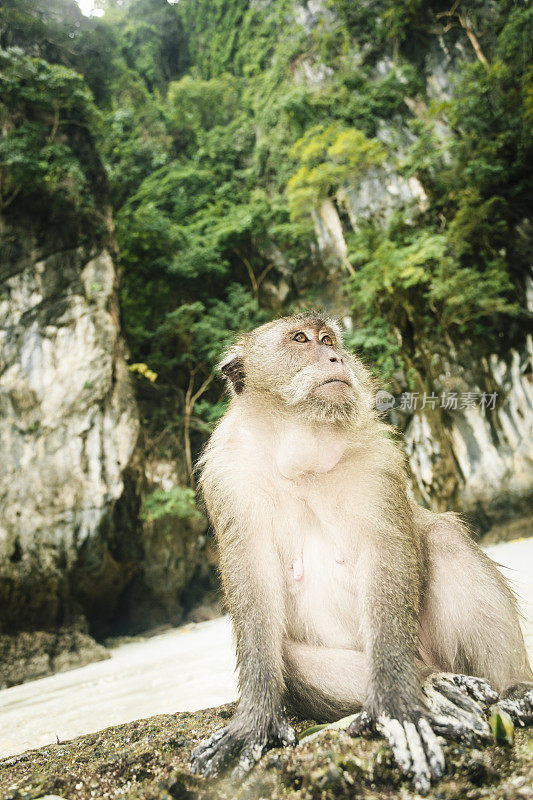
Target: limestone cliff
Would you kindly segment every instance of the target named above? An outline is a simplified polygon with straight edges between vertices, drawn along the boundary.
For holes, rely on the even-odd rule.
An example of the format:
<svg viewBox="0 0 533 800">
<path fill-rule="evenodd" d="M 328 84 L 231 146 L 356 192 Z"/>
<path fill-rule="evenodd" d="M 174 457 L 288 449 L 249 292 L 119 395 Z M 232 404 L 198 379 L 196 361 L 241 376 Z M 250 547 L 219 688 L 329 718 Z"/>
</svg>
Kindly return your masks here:
<svg viewBox="0 0 533 800">
<path fill-rule="evenodd" d="M 145 493 L 158 488 L 158 476 L 145 469 L 146 456 L 133 377 L 127 365 L 119 304 L 118 260 L 105 170 L 89 126 L 66 115 L 74 111 L 53 106 L 55 80 L 74 86 L 72 102 L 81 118 L 92 102 L 89 94 L 79 90 L 80 75 L 42 60 L 35 62 L 19 48 L 4 52 L 3 78 L 17 88 L 4 108 L 0 144 L 10 152 L 12 172 L 2 166 L 0 198 L 0 687 L 107 656 L 104 648 L 93 640 L 120 633 L 133 633 L 161 624 L 177 623 L 209 583 L 210 568 L 205 566 L 205 520 L 198 515 L 193 524 L 176 518 L 157 523 L 141 520 L 140 507 Z M 9 147 L 20 134 L 28 148 L 18 162 Z M 62 158 L 60 170 L 47 149 L 57 139 L 54 155 Z M 27 99 L 27 84 L 36 91 Z M 32 129 L 33 138 L 21 134 Z M 17 173 L 15 162 L 25 166 Z"/>
<path fill-rule="evenodd" d="M 442 413 L 428 407 L 410 415 L 405 428 L 406 449 L 413 478 L 413 489 L 426 505 L 438 509 L 454 507 L 472 517 L 481 533 L 494 523 L 515 516 L 525 516 L 530 508 L 533 494 L 533 385 L 531 381 L 531 342 L 529 338 L 522 351 L 511 350 L 505 360 L 493 353 L 487 361 L 468 370 L 456 362 L 449 367 L 448 375 L 442 375 L 437 388 L 443 394 L 453 392 L 459 397 L 472 393 L 478 401 L 471 405 Z M 494 396 L 494 408 L 485 410 L 479 403 L 479 399 L 489 386 Z M 530 534 L 527 525 L 522 533 Z"/>
<path fill-rule="evenodd" d="M 24 230 L 19 219 L 4 228 L 0 299 L 0 687 L 107 656 L 107 652 L 90 637 L 144 630 L 155 625 L 181 622 L 186 604 L 198 599 L 209 583 L 209 567 L 205 565 L 205 521 L 164 520 L 158 524 L 140 520 L 139 511 L 143 493 L 161 485 L 157 465 L 146 463 L 141 441 L 139 415 L 132 377 L 127 365 L 117 297 L 117 271 L 105 240 L 61 248 L 62 241 L 53 227 L 44 246 L 31 225 Z"/>
<path fill-rule="evenodd" d="M 116 271 L 108 250 L 83 246 L 45 254 L 28 231 L 16 258 L 4 261 L 0 302 L 0 576 L 0 630 L 6 634 L 84 624 L 83 620 L 111 614 L 139 556 L 139 540 L 134 536 L 137 522 L 129 507 L 135 505 L 129 472 L 139 430 L 138 414 L 120 332 L 116 290 Z M 22 237 L 20 228 L 11 234 Z"/>
</svg>

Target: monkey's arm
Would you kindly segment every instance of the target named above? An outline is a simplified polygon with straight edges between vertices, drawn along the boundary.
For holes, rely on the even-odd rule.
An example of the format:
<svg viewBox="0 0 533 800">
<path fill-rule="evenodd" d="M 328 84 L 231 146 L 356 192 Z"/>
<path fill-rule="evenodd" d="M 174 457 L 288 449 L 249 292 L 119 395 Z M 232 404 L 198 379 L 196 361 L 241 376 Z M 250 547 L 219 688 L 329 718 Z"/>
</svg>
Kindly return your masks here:
<svg viewBox="0 0 533 800">
<path fill-rule="evenodd" d="M 355 735 L 369 727 L 381 733 L 388 739 L 400 768 L 405 772 L 412 772 L 416 789 L 423 792 L 428 791 L 431 780 L 440 778 L 445 766 L 443 753 L 432 726 L 431 716 L 423 695 L 418 663 L 418 619 L 422 597 L 423 577 L 425 567 L 423 541 L 419 539 L 401 477 L 394 472 L 382 475 L 380 502 L 377 507 L 372 536 L 368 544 L 367 583 L 365 597 L 366 648 L 369 666 L 369 679 L 364 710 L 355 720 L 349 731 Z"/>
<path fill-rule="evenodd" d="M 412 771 L 415 787 L 422 792 L 428 791 L 431 780 L 437 779 L 444 773 L 444 757 L 435 732 L 469 740 L 479 737 L 490 737 L 490 730 L 484 718 L 481 706 L 458 687 L 441 682 L 433 687 L 426 681 L 422 691 L 418 645 L 418 622 L 422 598 L 423 578 L 428 568 L 425 561 L 423 540 L 417 538 L 418 534 L 413 522 L 405 492 L 392 482 L 389 500 L 383 503 L 379 516 L 379 522 L 369 549 L 368 579 L 365 608 L 369 678 L 365 708 L 349 729 L 354 736 L 366 729 L 375 729 L 388 739 L 400 768 L 405 772 Z M 488 685 L 484 685 L 484 691 L 492 691 Z"/>
<path fill-rule="evenodd" d="M 362 723 L 372 726 L 388 739 L 400 768 L 405 772 L 412 771 L 415 785 L 419 791 L 428 791 L 431 780 L 441 777 L 444 769 L 444 756 L 430 722 L 422 691 L 417 663 L 418 649 L 418 616 L 420 597 L 421 554 L 410 525 L 409 513 L 407 507 L 393 511 L 391 507 L 387 525 L 375 535 L 369 564 L 365 609 L 369 671 L 369 681 L 364 713 L 351 726 L 350 732 L 354 734 L 360 731 Z"/>
<path fill-rule="evenodd" d="M 280 605 L 282 596 L 281 571 L 264 519 L 262 533 L 226 529 L 220 539 L 220 566 L 223 585 L 236 639 L 239 676 L 240 700 L 234 716 L 228 725 L 200 744 L 192 753 L 192 770 L 207 777 L 216 775 L 223 764 L 233 756 L 240 755 L 234 772 L 241 774 L 249 770 L 270 746 L 296 744 L 296 735 L 287 721 L 283 706 L 282 644 L 283 610 Z"/>
</svg>

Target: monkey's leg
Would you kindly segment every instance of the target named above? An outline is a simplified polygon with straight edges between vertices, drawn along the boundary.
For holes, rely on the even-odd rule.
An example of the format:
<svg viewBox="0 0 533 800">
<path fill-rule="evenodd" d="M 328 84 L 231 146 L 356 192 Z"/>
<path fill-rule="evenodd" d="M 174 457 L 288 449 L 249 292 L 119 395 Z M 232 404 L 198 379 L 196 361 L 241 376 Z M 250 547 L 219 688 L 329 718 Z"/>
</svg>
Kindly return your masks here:
<svg viewBox="0 0 533 800">
<path fill-rule="evenodd" d="M 375 521 L 374 546 L 363 553 L 367 561 L 367 578 L 364 584 L 365 594 L 363 605 L 369 668 L 368 683 L 363 712 L 358 716 L 348 731 L 359 734 L 362 725 L 375 729 L 388 739 L 397 762 L 404 773 L 411 772 L 417 791 L 428 792 L 431 781 L 443 775 L 444 755 L 436 734 L 446 728 L 442 721 L 443 714 L 436 715 L 423 691 L 419 667 L 420 627 L 427 610 L 428 592 L 439 588 L 432 574 L 422 581 L 423 570 L 428 571 L 427 532 L 411 515 L 408 504 L 392 475 L 383 475 L 382 486 L 384 490 L 381 527 Z M 484 724 L 478 710 L 468 709 L 454 702 L 452 706 L 462 720 L 462 731 L 472 729 L 479 735 Z M 433 596 L 445 630 L 447 615 L 447 596 L 438 591 Z M 430 650 L 429 667 L 456 672 L 471 672 L 451 667 L 434 657 L 434 651 Z M 431 645 L 435 631 L 431 617 L 424 634 Z M 428 653 L 427 641 L 422 641 L 422 652 Z M 469 588 L 472 582 L 466 573 L 462 573 Z"/>
<path fill-rule="evenodd" d="M 430 570 L 425 608 L 421 620 L 421 639 L 429 662 L 444 672 L 459 673 L 483 678 L 499 692 L 515 685 L 533 680 L 533 676 L 519 623 L 516 600 L 507 582 L 495 564 L 473 541 L 459 519 L 453 514 L 431 514 L 427 540 Z"/>
<path fill-rule="evenodd" d="M 430 573 L 427 603 L 421 626 L 422 639 L 430 661 L 444 670 L 483 677 L 501 694 L 497 705 L 511 715 L 516 723 L 524 725 L 533 724 L 533 676 L 520 626 L 515 597 L 506 580 L 492 560 L 486 556 L 473 541 L 459 519 L 452 514 L 431 515 L 425 511 L 431 521 L 428 530 Z M 498 699 L 495 692 L 491 697 L 477 699 L 494 703 Z M 454 675 L 453 680 L 457 683 L 461 676 Z"/>
<path fill-rule="evenodd" d="M 407 498 L 394 474 L 383 474 L 380 525 L 375 519 L 372 539 L 365 540 L 367 571 L 362 605 L 369 670 L 363 715 L 366 722 L 387 738 L 402 772 L 412 774 L 415 787 L 419 792 L 427 793 L 431 782 L 442 776 L 445 764 L 442 748 L 431 726 L 431 713 L 422 690 L 419 667 L 419 618 L 422 599 L 421 567 L 423 562 L 421 540 L 412 518 Z M 361 721 L 358 717 L 348 732 L 359 733 Z"/>
<path fill-rule="evenodd" d="M 305 718 L 311 718 L 321 722 L 331 722 L 353 713 L 361 708 L 365 694 L 368 675 L 367 659 L 362 652 L 347 649 L 316 647 L 285 639 L 283 649 L 285 682 L 287 693 L 287 703 L 294 712 Z"/>
<path fill-rule="evenodd" d="M 333 721 L 358 711 L 362 707 L 367 690 L 368 674 L 368 662 L 364 653 L 352 650 L 310 646 L 285 639 L 283 648 L 285 679 L 288 705 L 296 713 L 302 716 L 326 722 Z M 460 682 L 455 684 L 455 678 L 460 679 L 466 676 L 446 676 L 439 672 L 426 678 L 423 685 L 424 694 L 428 701 L 430 723 L 436 732 L 471 743 L 481 738 L 491 738 L 490 729 L 484 717 L 483 708 L 467 694 L 465 686 Z M 388 736 L 387 731 L 373 724 L 367 712 L 362 711 L 349 728 L 350 734 L 355 736 L 378 732 Z M 444 767 L 438 756 L 439 745 L 431 735 L 430 727 L 422 725 L 422 730 L 428 742 L 434 744 L 437 754 L 433 756 L 433 769 L 436 776 Z M 473 678 L 475 691 L 492 701 L 498 697 L 484 681 Z M 401 737 L 396 736 L 395 755 L 402 751 Z M 419 662 L 419 671 L 422 677 L 428 673 L 429 669 Z M 405 762 L 408 757 L 404 752 L 400 756 Z"/>
</svg>

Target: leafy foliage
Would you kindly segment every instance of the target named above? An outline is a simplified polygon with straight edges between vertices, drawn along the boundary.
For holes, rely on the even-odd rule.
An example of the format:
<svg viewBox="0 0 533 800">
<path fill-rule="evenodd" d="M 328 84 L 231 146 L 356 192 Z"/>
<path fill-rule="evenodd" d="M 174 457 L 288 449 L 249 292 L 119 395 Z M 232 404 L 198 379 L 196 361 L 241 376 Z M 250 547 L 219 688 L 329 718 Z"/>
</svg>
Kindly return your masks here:
<svg viewBox="0 0 533 800">
<path fill-rule="evenodd" d="M 71 69 L 28 56 L 18 48 L 0 52 L 0 77 L 3 87 L 0 114 L 2 133 L 0 137 L 0 208 L 5 210 L 20 194 L 28 203 L 37 196 L 48 205 L 53 215 L 88 214 L 93 208 L 87 191 L 88 185 L 86 166 L 79 159 L 75 146 L 68 135 L 73 126 L 85 128 L 88 132 L 96 123 L 97 115 L 90 92 L 81 76 Z"/>
<path fill-rule="evenodd" d="M 141 511 L 141 518 L 148 521 L 153 522 L 165 518 L 172 517 L 180 519 L 197 519 L 202 518 L 195 505 L 195 497 L 194 490 L 188 487 L 176 486 L 167 491 L 158 489 L 145 497 Z"/>
<path fill-rule="evenodd" d="M 158 379 L 136 381 L 141 404 L 157 441 L 179 438 L 192 482 L 191 461 L 224 408 L 222 389 L 214 377 L 216 361 L 236 330 L 247 329 L 287 310 L 314 302 L 330 278 L 331 261 L 318 249 L 313 214 L 327 198 L 336 211 L 355 275 L 346 275 L 337 257 L 336 304 L 351 312 L 353 326 L 346 339 L 389 381 L 409 379 L 430 382 L 451 349 L 465 342 L 481 351 L 498 347 L 502 325 L 520 333 L 525 277 L 531 249 L 532 122 L 533 118 L 532 10 L 526 2 L 464 0 L 458 6 L 434 0 L 329 0 L 319 5 L 280 0 L 268 3 L 243 0 L 123 0 L 102 0 L 104 18 L 86 20 L 71 0 L 6 0 L 3 6 L 0 65 L 3 80 L 0 149 L 3 214 L 30 207 L 49 219 L 93 219 L 104 202 L 111 201 L 120 251 L 122 316 L 134 363 Z M 387 190 L 390 175 L 401 188 L 415 181 L 426 203 L 396 201 L 388 214 L 367 213 L 349 199 L 368 190 L 369 174 Z M 443 41 L 455 58 L 446 75 L 451 84 L 435 94 L 433 70 Z M 107 187 L 86 155 L 88 141 L 95 141 L 106 171 Z M 188 507 L 181 490 L 172 498 L 156 497 L 153 510 Z"/>
<path fill-rule="evenodd" d="M 360 180 L 368 168 L 380 165 L 386 157 L 386 151 L 379 141 L 367 139 L 363 133 L 355 129 L 344 128 L 338 124 L 326 126 L 318 125 L 310 129 L 295 143 L 291 154 L 302 164 L 288 182 L 287 191 L 290 206 L 295 217 L 316 208 L 323 199 L 334 194 L 342 187 Z"/>
</svg>

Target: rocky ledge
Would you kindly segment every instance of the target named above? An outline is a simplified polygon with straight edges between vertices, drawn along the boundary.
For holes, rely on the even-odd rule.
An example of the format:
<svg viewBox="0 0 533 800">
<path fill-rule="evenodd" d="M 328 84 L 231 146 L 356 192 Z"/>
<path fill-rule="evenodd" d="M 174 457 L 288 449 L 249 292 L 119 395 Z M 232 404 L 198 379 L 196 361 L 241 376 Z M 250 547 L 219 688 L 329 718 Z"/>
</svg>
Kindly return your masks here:
<svg viewBox="0 0 533 800">
<path fill-rule="evenodd" d="M 56 631 L 24 631 L 17 635 L 0 635 L 0 689 L 6 688 L 24 681 L 34 680 L 57 672 L 61 672 L 88 664 L 95 661 L 109 659 L 110 652 L 85 632 L 74 628 L 61 628 Z"/>
<path fill-rule="evenodd" d="M 187 760 L 191 749 L 202 739 L 227 722 L 233 710 L 233 704 L 218 709 L 152 717 L 32 751 L 0 762 L 0 797 L 4 800 L 34 800 L 38 798 L 78 800 L 122 798 L 137 800 L 257 800 L 264 798 L 284 800 L 332 800 L 336 798 L 356 798 L 360 800 L 374 800 L 399 796 L 406 800 L 417 797 L 409 782 L 400 776 L 387 744 L 382 739 L 352 739 L 343 731 L 328 730 L 290 750 L 274 749 L 265 756 L 240 786 L 228 776 L 210 784 L 190 773 Z M 445 747 L 448 773 L 434 788 L 429 797 L 441 800 L 530 800 L 533 796 L 533 733 L 519 730 L 512 748 L 493 745 L 477 749 L 449 743 Z M 296 726 L 300 733 L 310 722 L 299 722 Z"/>
</svg>

